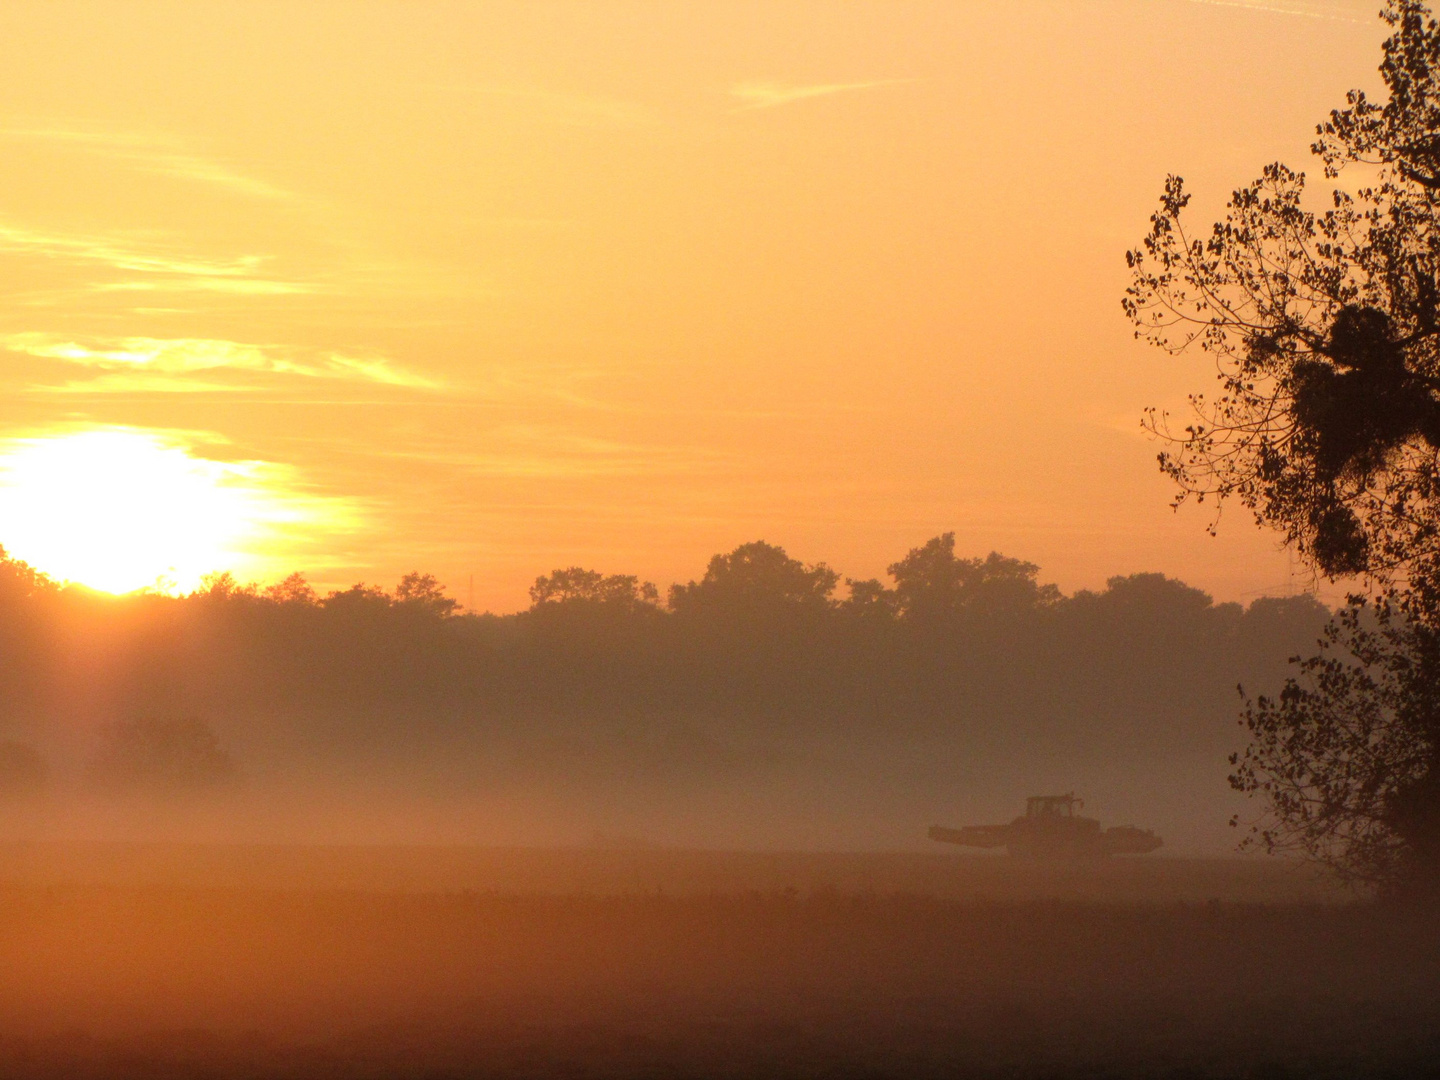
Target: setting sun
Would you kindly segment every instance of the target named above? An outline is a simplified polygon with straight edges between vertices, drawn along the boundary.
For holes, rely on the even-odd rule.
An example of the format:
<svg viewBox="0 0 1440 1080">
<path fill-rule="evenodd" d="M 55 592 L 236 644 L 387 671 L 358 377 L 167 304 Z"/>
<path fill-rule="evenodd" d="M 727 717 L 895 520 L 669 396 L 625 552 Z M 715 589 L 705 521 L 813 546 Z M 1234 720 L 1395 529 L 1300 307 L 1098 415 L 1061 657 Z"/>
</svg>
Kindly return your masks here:
<svg viewBox="0 0 1440 1080">
<path fill-rule="evenodd" d="M 0 541 L 9 553 L 56 578 L 117 594 L 144 588 L 191 590 L 207 572 L 254 566 L 267 535 L 281 525 L 306 523 L 314 514 L 294 498 L 267 486 L 263 463 L 217 461 L 197 456 L 189 446 L 167 434 L 127 429 L 103 429 L 13 440 L 0 458 Z"/>
</svg>

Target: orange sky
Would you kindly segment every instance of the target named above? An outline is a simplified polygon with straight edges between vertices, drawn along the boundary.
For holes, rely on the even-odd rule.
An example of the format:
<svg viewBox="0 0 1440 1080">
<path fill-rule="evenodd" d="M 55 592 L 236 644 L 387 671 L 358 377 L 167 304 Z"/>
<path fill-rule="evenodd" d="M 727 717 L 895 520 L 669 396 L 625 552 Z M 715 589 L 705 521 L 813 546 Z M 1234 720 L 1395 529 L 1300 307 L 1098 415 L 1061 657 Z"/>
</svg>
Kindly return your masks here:
<svg viewBox="0 0 1440 1080">
<path fill-rule="evenodd" d="M 1307 168 L 1312 127 L 1352 86 L 1377 87 L 1378 0 L 1136 0 L 1132 2 L 588 3 L 52 2 L 0 6 L 0 436 L 12 449 L 60 433 L 122 428 L 195 458 L 225 462 L 288 509 L 232 546 L 242 575 L 305 569 L 317 583 L 392 582 L 410 568 L 431 570 L 480 607 L 515 609 L 536 574 L 574 563 L 668 581 L 699 575 L 708 555 L 759 537 L 864 578 L 935 533 L 955 529 L 961 551 L 1026 557 L 1068 592 L 1132 570 L 1164 570 L 1233 600 L 1286 585 L 1287 558 L 1236 509 L 1211 540 L 1205 512 L 1172 514 L 1139 414 L 1210 383 L 1204 358 L 1175 361 L 1135 343 L 1120 311 L 1125 251 L 1142 237 L 1166 171 L 1185 175 L 1208 222 L 1228 192 L 1277 157 Z M 15 547 L 16 512 L 0 502 L 0 542 Z"/>
</svg>

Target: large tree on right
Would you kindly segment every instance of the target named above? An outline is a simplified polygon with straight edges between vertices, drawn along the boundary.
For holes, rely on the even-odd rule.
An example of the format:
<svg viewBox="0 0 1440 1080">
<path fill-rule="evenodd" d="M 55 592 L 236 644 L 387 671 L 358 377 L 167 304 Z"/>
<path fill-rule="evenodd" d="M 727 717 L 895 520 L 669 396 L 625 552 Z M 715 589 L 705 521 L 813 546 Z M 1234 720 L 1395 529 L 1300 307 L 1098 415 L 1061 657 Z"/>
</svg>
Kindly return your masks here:
<svg viewBox="0 0 1440 1080">
<path fill-rule="evenodd" d="M 1170 177 L 1143 244 L 1127 254 L 1133 277 L 1123 304 L 1139 336 L 1173 353 L 1206 352 L 1216 361 L 1218 393 L 1193 395 L 1187 421 L 1151 412 L 1147 422 L 1166 442 L 1159 464 L 1177 484 L 1178 501 L 1237 501 L 1285 538 L 1322 576 L 1368 581 L 1377 618 L 1358 595 L 1332 627 L 1321 654 L 1305 662 L 1278 698 L 1260 698 L 1246 708 L 1251 745 L 1236 761 L 1235 786 L 1265 798 L 1268 813 L 1253 838 L 1269 848 L 1296 848 L 1357 879 L 1391 890 L 1428 889 L 1440 882 L 1440 672 L 1431 656 L 1440 637 L 1440 124 L 1440 26 L 1419 0 L 1398 0 L 1381 13 L 1394 30 L 1384 45 L 1381 73 L 1389 94 L 1382 104 L 1355 90 L 1318 128 L 1314 145 L 1330 194 L 1322 200 L 1306 191 L 1306 176 L 1276 162 L 1230 198 L 1224 219 L 1197 234 L 1186 225 L 1188 195 L 1180 178 Z"/>
</svg>

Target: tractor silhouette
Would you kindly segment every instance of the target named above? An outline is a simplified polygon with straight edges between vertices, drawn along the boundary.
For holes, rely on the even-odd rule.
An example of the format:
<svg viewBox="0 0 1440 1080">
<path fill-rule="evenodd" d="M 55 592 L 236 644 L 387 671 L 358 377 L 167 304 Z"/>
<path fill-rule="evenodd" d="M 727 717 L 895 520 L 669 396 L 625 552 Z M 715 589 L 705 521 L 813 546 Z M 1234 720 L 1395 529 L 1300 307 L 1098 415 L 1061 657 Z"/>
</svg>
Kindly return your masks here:
<svg viewBox="0 0 1440 1080">
<path fill-rule="evenodd" d="M 1117 826 L 1102 831 L 1098 820 L 1079 816 L 1076 812 L 1084 803 L 1071 792 L 1063 795 L 1033 796 L 1027 799 L 1026 813 L 1008 824 L 955 827 L 931 826 L 927 835 L 933 840 L 965 846 L 989 849 L 1005 847 L 1012 856 L 1039 859 L 1097 858 L 1122 854 L 1145 854 L 1158 849 L 1164 842 L 1151 831 L 1129 826 Z"/>
</svg>

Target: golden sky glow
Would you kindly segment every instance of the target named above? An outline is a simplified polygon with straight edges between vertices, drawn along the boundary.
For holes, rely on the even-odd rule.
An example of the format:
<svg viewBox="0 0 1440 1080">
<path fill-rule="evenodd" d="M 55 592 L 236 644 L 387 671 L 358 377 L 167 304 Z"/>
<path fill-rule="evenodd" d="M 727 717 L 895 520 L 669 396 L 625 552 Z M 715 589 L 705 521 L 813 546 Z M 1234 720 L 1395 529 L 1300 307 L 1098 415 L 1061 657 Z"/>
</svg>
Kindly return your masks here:
<svg viewBox="0 0 1440 1080">
<path fill-rule="evenodd" d="M 392 581 L 419 567 L 458 587 L 474 574 L 477 604 L 512 610 L 537 572 L 575 563 L 667 581 L 696 575 L 710 554 L 759 537 L 866 578 L 928 537 L 953 528 L 964 551 L 1025 556 L 1068 591 L 1131 570 L 1163 569 L 1232 599 L 1285 584 L 1285 557 L 1237 511 L 1208 539 L 1205 513 L 1174 514 L 1138 420 L 1145 405 L 1174 405 L 1209 379 L 1204 359 L 1173 363 L 1133 342 L 1119 309 L 1125 250 L 1142 236 L 1166 171 L 1185 175 L 1202 216 L 1276 157 L 1305 166 L 1311 128 L 1355 85 L 1374 90 L 1381 28 L 1370 0 L 1096 0 L 1092 2 L 434 3 L 60 1 L 0 6 L 0 430 L 13 483 L 0 503 L 0 543 L 65 576 L 120 589 L 150 573 L 307 571 L 319 585 Z M 116 562 L 72 548 L 65 514 L 105 510 L 125 536 L 146 536 L 133 509 L 157 513 L 198 498 L 214 512 L 182 551 Z M 75 454 L 124 446 L 96 468 L 134 467 L 100 489 Z"/>
</svg>

